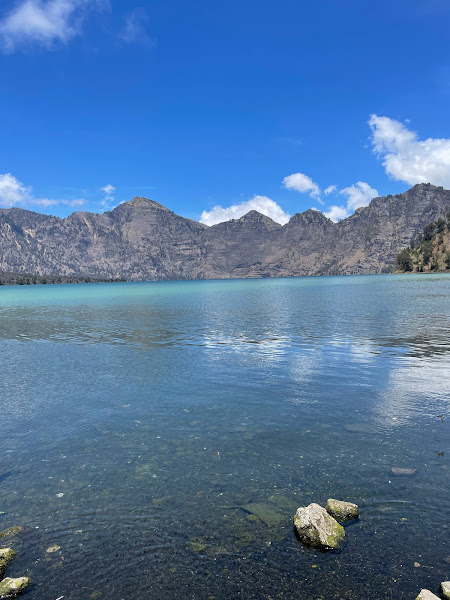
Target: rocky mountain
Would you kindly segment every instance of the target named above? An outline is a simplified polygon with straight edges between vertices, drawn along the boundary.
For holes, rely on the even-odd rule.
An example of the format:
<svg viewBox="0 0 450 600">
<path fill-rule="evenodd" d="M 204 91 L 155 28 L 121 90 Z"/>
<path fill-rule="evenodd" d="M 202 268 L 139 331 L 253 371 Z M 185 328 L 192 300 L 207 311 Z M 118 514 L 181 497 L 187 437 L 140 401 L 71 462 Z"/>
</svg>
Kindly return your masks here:
<svg viewBox="0 0 450 600">
<path fill-rule="evenodd" d="M 254 211 L 240 218 L 210 227 L 177 215 L 154 201 L 138 197 L 104 214 L 77 212 L 64 219 L 15 208 L 0 210 L 0 270 L 41 275 L 88 276 L 95 278 L 123 278 L 131 280 L 190 279 L 291 276 L 330 274 L 375 273 L 390 270 L 399 251 L 421 232 L 426 224 L 445 216 L 450 210 L 450 191 L 428 184 L 421 184 L 400 195 L 375 198 L 367 207 L 358 209 L 353 215 L 338 223 L 333 223 L 320 212 L 311 210 L 294 215 L 286 225 L 282 226 Z"/>
</svg>

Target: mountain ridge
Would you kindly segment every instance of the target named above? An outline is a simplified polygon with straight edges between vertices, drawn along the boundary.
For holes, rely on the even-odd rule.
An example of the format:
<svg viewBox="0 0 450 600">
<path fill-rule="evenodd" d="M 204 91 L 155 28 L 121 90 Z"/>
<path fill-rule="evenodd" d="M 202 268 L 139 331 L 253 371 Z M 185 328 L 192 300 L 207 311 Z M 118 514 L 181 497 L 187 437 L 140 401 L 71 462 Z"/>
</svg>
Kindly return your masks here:
<svg viewBox="0 0 450 600">
<path fill-rule="evenodd" d="M 444 216 L 450 209 L 450 191 L 428 184 L 418 184 L 402 194 L 374 198 L 367 207 L 358 208 L 354 214 L 335 224 L 319 211 L 311 209 L 294 215 L 284 226 L 254 210 L 239 218 L 209 226 L 181 216 L 155 201 L 138 196 L 104 213 L 75 212 L 64 219 L 19 208 L 0 209 L 0 270 L 7 271 L 35 273 L 39 275 L 85 276 L 134 280 L 237 278 L 386 272 L 391 268 L 399 251 L 421 232 L 426 224 Z"/>
</svg>

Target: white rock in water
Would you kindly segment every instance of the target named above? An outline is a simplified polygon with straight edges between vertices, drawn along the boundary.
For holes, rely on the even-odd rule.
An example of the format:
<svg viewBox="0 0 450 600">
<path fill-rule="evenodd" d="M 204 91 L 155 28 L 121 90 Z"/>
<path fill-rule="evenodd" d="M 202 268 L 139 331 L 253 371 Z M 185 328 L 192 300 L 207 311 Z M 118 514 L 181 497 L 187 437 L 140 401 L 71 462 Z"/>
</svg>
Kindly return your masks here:
<svg viewBox="0 0 450 600">
<path fill-rule="evenodd" d="M 450 600 L 450 581 L 446 581 L 446 582 L 441 583 L 441 587 L 442 593 L 444 600 Z"/>
<path fill-rule="evenodd" d="M 294 524 L 302 542 L 308 545 L 325 549 L 338 549 L 345 537 L 345 530 L 325 509 L 316 503 L 313 503 L 308 506 L 298 508 L 294 517 Z"/>
<path fill-rule="evenodd" d="M 24 592 L 27 587 L 31 584 L 31 580 L 26 577 L 16 578 L 14 579 L 9 577 L 0 582 L 0 599 L 6 599 L 15 598 L 19 595 Z"/>
<path fill-rule="evenodd" d="M 441 600 L 437 596 L 430 591 L 425 589 L 423 589 L 417 597 L 416 600 Z"/>
</svg>

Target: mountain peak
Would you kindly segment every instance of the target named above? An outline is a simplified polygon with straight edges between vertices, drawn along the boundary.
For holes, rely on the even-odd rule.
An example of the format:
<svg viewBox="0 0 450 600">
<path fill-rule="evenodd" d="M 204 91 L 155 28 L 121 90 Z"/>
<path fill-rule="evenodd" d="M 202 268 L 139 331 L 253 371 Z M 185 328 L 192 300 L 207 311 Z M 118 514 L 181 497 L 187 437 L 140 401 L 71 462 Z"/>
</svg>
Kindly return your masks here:
<svg viewBox="0 0 450 600">
<path fill-rule="evenodd" d="M 121 206 L 144 207 L 151 208 L 171 212 L 169 209 L 155 201 L 141 196 L 137 196 L 132 198 L 129 202 L 125 202 L 118 206 Z"/>
<path fill-rule="evenodd" d="M 309 224 L 332 223 L 321 211 L 313 209 L 309 209 L 301 213 L 297 213 L 292 216 L 289 222 L 291 224 L 295 224 L 300 223 Z"/>
<path fill-rule="evenodd" d="M 281 225 L 269 217 L 255 210 L 252 210 L 247 213 L 238 219 L 236 220 L 240 222 L 245 222 L 264 223 L 271 227 L 281 227 Z"/>
</svg>

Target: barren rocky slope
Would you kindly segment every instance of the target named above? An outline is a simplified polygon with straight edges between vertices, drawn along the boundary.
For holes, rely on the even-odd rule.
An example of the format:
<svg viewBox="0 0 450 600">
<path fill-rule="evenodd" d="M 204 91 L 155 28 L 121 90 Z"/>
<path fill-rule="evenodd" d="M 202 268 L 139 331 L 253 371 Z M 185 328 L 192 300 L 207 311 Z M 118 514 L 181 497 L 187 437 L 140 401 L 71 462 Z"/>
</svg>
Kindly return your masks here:
<svg viewBox="0 0 450 600">
<path fill-rule="evenodd" d="M 135 198 L 104 214 L 77 212 L 64 219 L 48 216 L 17 208 L 0 210 L 0 270 L 55 275 L 77 275 L 134 280 L 293 276 L 327 274 L 376 273 L 390 269 L 399 251 L 430 222 L 446 215 L 450 209 L 450 191 L 427 184 L 421 184 L 400 195 L 375 198 L 368 207 L 359 209 L 351 216 L 336 225 L 318 211 L 311 210 L 294 215 L 284 227 L 254 211 L 238 219 L 209 227 L 177 215 L 156 202 L 142 198 Z"/>
</svg>

